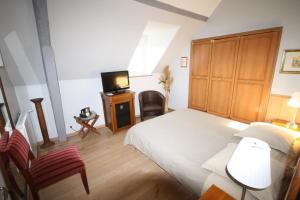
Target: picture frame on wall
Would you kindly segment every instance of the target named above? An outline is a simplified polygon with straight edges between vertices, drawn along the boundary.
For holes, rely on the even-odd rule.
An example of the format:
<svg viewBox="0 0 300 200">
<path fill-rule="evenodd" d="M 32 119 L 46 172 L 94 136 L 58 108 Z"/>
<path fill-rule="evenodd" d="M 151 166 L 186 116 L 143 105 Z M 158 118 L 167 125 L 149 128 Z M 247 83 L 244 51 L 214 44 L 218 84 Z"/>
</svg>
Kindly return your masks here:
<svg viewBox="0 0 300 200">
<path fill-rule="evenodd" d="M 187 68 L 188 62 L 188 57 L 184 56 L 186 57 L 181 57 L 180 64 L 181 68 Z"/>
<path fill-rule="evenodd" d="M 292 50 L 285 50 L 282 62 L 281 70 L 280 71 L 281 73 L 294 74 L 300 74 L 300 49 L 294 49 Z"/>
</svg>

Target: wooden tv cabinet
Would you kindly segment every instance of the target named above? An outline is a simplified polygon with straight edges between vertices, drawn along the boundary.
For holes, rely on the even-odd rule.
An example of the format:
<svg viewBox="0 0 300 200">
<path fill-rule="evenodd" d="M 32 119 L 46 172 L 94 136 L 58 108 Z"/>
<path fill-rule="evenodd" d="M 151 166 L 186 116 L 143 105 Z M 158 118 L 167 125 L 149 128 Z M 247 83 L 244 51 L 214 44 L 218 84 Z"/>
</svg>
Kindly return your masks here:
<svg viewBox="0 0 300 200">
<path fill-rule="evenodd" d="M 101 96 L 102 100 L 103 108 L 105 119 L 105 126 L 111 129 L 113 133 L 124 129 L 128 129 L 129 128 L 135 124 L 135 108 L 134 104 L 135 92 L 131 91 L 127 91 L 119 94 L 114 94 L 112 95 L 101 92 Z"/>
</svg>

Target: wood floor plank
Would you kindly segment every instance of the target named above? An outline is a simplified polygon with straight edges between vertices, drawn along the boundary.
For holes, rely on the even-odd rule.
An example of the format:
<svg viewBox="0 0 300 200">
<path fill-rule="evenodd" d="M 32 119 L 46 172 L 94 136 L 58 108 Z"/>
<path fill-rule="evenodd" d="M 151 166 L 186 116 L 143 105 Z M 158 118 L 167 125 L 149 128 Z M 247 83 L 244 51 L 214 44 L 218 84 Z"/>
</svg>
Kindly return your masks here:
<svg viewBox="0 0 300 200">
<path fill-rule="evenodd" d="M 86 165 L 87 175 L 90 188 L 90 195 L 86 194 L 79 175 L 75 175 L 71 177 L 46 188 L 40 191 L 41 199 L 46 200 L 72 200 L 76 199 L 107 200 L 115 200 L 119 199 L 126 200 L 151 200 L 155 199 L 160 200 L 192 200 L 197 199 L 196 195 L 182 185 L 160 168 L 152 161 L 133 147 L 123 145 L 123 141 L 127 131 L 123 131 L 113 135 L 109 129 L 103 127 L 99 129 L 100 135 L 94 134 L 90 134 L 82 140 L 80 135 L 69 137 L 67 142 L 57 144 L 49 149 L 38 150 L 40 155 L 44 154 L 54 149 L 59 149 L 74 143 L 78 148 Z"/>
</svg>

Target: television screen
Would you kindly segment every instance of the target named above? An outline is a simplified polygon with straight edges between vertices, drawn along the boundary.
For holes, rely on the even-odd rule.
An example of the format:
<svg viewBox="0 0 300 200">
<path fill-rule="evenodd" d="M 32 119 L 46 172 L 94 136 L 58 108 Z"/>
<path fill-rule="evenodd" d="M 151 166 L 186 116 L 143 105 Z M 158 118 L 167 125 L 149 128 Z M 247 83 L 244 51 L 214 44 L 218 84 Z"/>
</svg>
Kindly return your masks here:
<svg viewBox="0 0 300 200">
<path fill-rule="evenodd" d="M 124 90 L 129 88 L 129 78 L 128 71 L 116 71 L 112 72 L 107 72 L 101 73 L 102 83 L 104 93 L 105 92 L 117 92 L 121 90 Z"/>
</svg>

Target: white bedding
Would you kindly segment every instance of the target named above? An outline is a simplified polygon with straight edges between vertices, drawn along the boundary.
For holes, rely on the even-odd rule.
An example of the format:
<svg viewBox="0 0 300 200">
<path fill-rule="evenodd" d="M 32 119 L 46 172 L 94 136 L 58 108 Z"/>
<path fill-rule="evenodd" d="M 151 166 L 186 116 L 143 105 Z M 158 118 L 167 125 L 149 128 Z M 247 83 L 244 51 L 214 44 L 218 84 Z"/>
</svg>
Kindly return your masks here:
<svg viewBox="0 0 300 200">
<path fill-rule="evenodd" d="M 208 159 L 226 146 L 228 142 L 232 141 L 232 136 L 240 130 L 228 127 L 232 120 L 219 117 L 203 112 L 190 109 L 183 109 L 181 110 L 175 111 L 153 119 L 137 124 L 129 130 L 125 139 L 124 143 L 132 145 L 145 154 L 171 175 L 175 177 L 183 184 L 189 187 L 198 194 L 200 194 L 206 177 L 211 173 L 200 166 Z"/>
<path fill-rule="evenodd" d="M 223 149 L 212 157 L 207 160 L 202 166 L 204 168 L 212 172 L 206 180 L 202 189 L 202 193 L 206 191 L 213 183 L 222 189 L 235 198 L 238 199 L 241 197 L 241 186 L 236 184 L 227 174 L 225 168 L 230 159 L 238 144 L 232 143 L 228 143 L 227 147 Z M 256 198 L 262 200 L 273 200 L 277 199 L 280 191 L 281 185 L 281 181 L 284 175 L 284 174 L 287 158 L 282 152 L 273 149 L 271 152 L 271 180 L 272 184 L 266 189 L 262 190 L 249 190 L 245 200 L 251 200 Z"/>
</svg>

